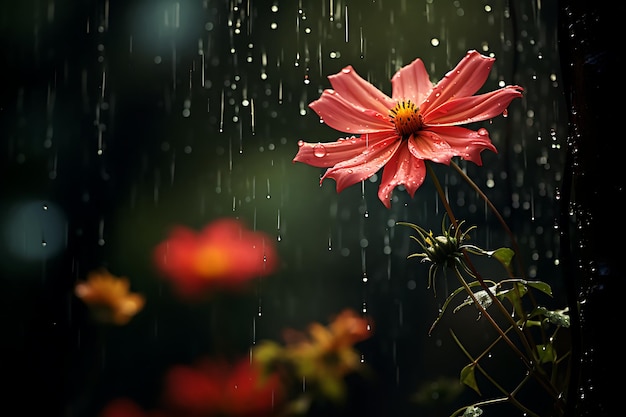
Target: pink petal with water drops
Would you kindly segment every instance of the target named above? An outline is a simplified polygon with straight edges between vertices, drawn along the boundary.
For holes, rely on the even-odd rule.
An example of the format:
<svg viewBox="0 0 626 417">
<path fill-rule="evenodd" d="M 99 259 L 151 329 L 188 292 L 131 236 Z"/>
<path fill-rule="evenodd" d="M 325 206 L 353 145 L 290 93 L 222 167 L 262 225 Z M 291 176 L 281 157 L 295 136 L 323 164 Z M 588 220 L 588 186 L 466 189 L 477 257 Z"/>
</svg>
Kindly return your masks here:
<svg viewBox="0 0 626 417">
<path fill-rule="evenodd" d="M 497 149 L 492 143 L 487 129 L 481 128 L 476 131 L 458 126 L 451 127 L 437 127 L 429 128 L 430 132 L 437 135 L 442 139 L 446 141 L 451 148 L 455 151 L 455 155 L 460 156 L 462 159 L 470 161 L 480 166 L 482 165 L 481 152 L 487 149 L 497 154 Z"/>
<path fill-rule="evenodd" d="M 435 133 L 430 131 L 420 131 L 417 136 L 411 136 L 407 143 L 410 154 L 415 158 L 428 160 L 449 165 L 451 158 L 457 155 L 445 140 Z"/>
<path fill-rule="evenodd" d="M 337 140 L 339 141 L 324 143 L 313 143 L 298 141 L 299 149 L 292 162 L 302 162 L 312 166 L 326 168 L 357 157 L 363 154 L 369 147 L 377 147 L 381 142 L 386 144 L 396 138 L 390 138 L 389 134 L 368 134 L 357 137 L 353 137 Z"/>
<path fill-rule="evenodd" d="M 392 130 L 393 126 L 388 116 L 388 108 L 382 113 L 362 106 L 348 100 L 338 93 L 333 90 L 325 90 L 319 99 L 309 104 L 309 107 L 315 111 L 325 124 L 339 131 L 352 134 L 360 134 L 377 132 L 383 130 Z"/>
<path fill-rule="evenodd" d="M 395 101 L 370 83 L 359 76 L 352 66 L 346 66 L 341 72 L 329 76 L 328 78 L 335 92 L 349 102 L 354 103 L 358 103 L 361 107 L 374 110 L 385 115 L 395 105 Z"/>
<path fill-rule="evenodd" d="M 404 185 L 410 196 L 413 197 L 416 191 L 424 181 L 426 174 L 426 168 L 423 160 L 412 157 L 407 146 L 402 145 L 398 150 L 386 164 L 384 168 L 378 193 L 378 197 L 388 209 L 391 205 L 391 197 L 393 189 L 399 185 Z"/>
<path fill-rule="evenodd" d="M 393 156 L 398 148 L 402 145 L 402 141 L 393 135 L 375 145 L 370 147 L 363 153 L 349 160 L 337 164 L 331 168 L 329 168 L 321 179 L 320 182 L 327 178 L 333 178 L 337 183 L 336 188 L 338 193 L 347 187 L 370 177 L 380 170 Z"/>
<path fill-rule="evenodd" d="M 450 71 L 438 82 L 429 95 L 428 99 L 421 108 L 422 112 L 426 112 L 430 109 L 434 109 L 452 98 L 457 98 L 470 96 L 477 92 L 484 84 L 490 72 L 495 59 L 482 55 L 473 49 L 467 53 L 454 69 Z"/>
<path fill-rule="evenodd" d="M 418 107 L 426 98 L 433 86 L 422 60 L 418 58 L 408 65 L 398 70 L 392 78 L 392 95 L 394 99 L 401 100 L 411 99 Z"/>
<path fill-rule="evenodd" d="M 337 130 L 361 136 L 346 143 L 339 141 L 328 144 L 300 142 L 298 152 L 293 161 L 306 163 L 313 166 L 328 168 L 321 181 L 328 177 L 336 179 L 338 191 L 374 175 L 379 168 L 385 167 L 378 197 L 390 208 L 390 194 L 397 185 L 404 185 L 411 196 L 424 181 L 426 160 L 450 165 L 451 158 L 457 156 L 481 165 L 481 152 L 486 149 L 497 152 L 485 129 L 475 131 L 457 126 L 487 120 L 504 113 L 512 100 L 522 96 L 523 90 L 520 86 L 509 86 L 477 96 L 473 96 L 483 85 L 487 79 L 495 59 L 471 50 L 465 55 L 453 70 L 447 73 L 441 81 L 433 86 L 423 62 L 417 59 L 397 71 L 392 78 L 392 100 L 358 75 L 351 66 L 345 67 L 343 71 L 329 77 L 334 90 L 325 90 L 319 99 L 309 104 L 325 124 Z M 414 130 L 408 139 L 399 137 L 389 113 L 398 101 L 412 100 L 418 108 L 423 121 L 410 127 Z M 362 142 L 363 134 L 369 142 L 369 147 Z"/>
<path fill-rule="evenodd" d="M 506 109 L 513 99 L 521 97 L 523 89 L 518 86 L 508 86 L 502 89 L 476 96 L 453 99 L 436 108 L 424 115 L 424 123 L 428 125 L 451 126 L 455 125 L 487 120 L 502 114 Z"/>
</svg>

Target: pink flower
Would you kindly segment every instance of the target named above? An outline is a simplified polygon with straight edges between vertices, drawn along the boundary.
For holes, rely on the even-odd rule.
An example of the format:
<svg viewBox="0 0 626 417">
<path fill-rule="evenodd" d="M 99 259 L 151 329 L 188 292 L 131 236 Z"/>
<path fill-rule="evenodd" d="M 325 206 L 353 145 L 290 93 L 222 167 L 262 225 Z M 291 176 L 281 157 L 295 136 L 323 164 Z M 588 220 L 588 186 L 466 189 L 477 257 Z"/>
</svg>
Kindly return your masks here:
<svg viewBox="0 0 626 417">
<path fill-rule="evenodd" d="M 198 233 L 183 226 L 176 227 L 167 239 L 159 244 L 154 250 L 154 259 L 157 267 L 171 282 L 178 294 L 187 299 L 201 298 L 210 289 L 218 288 L 235 290 L 239 289 L 252 279 L 273 273 L 278 268 L 278 258 L 274 240 L 263 232 L 252 231 L 246 228 L 242 222 L 235 219 L 223 218 L 215 220 Z"/>
<path fill-rule="evenodd" d="M 476 51 L 469 51 L 456 67 L 434 86 L 431 82 L 423 62 L 419 58 L 396 72 L 392 79 L 392 99 L 361 77 L 349 65 L 339 73 L 328 77 L 333 88 L 325 90 L 319 99 L 309 105 L 328 126 L 345 133 L 358 135 L 328 143 L 299 142 L 299 149 L 293 161 L 327 169 L 320 182 L 327 178 L 334 178 L 338 192 L 373 175 L 384 166 L 378 197 L 390 209 L 392 190 L 399 185 L 403 185 L 412 198 L 426 176 L 425 159 L 449 165 L 452 157 L 458 156 L 481 166 L 482 162 L 480 154 L 485 148 L 497 153 L 485 128 L 475 131 L 458 125 L 487 120 L 502 114 L 513 99 L 522 96 L 523 88 L 519 86 L 508 86 L 480 95 L 474 95 L 485 83 L 495 59 L 482 55 Z"/>
</svg>

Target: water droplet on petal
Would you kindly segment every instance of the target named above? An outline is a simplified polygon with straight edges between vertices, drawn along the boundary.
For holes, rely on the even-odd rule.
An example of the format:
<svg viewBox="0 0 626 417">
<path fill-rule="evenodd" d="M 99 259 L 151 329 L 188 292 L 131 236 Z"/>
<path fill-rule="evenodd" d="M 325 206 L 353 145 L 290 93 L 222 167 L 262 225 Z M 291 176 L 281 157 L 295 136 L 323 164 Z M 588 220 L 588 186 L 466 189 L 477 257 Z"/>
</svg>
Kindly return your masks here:
<svg viewBox="0 0 626 417">
<path fill-rule="evenodd" d="M 305 146 L 304 145 L 305 142 L 303 140 L 299 140 L 298 143 L 297 143 L 299 147 Z"/>
<path fill-rule="evenodd" d="M 488 134 L 488 133 L 487 129 L 483 128 L 479 128 L 481 129 L 478 129 L 477 133 L 479 134 L 477 135 L 483 136 L 487 136 Z"/>
<path fill-rule="evenodd" d="M 315 156 L 321 158 L 327 155 L 327 151 L 323 144 L 318 144 L 313 147 L 314 154 Z"/>
</svg>

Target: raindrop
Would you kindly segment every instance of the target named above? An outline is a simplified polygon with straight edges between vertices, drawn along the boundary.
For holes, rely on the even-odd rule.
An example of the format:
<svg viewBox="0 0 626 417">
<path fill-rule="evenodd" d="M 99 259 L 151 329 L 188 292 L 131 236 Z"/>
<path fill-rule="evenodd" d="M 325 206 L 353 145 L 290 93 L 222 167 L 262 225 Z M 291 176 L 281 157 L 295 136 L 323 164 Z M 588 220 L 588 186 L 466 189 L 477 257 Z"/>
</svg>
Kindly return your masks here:
<svg viewBox="0 0 626 417">
<path fill-rule="evenodd" d="M 327 151 L 324 145 L 320 144 L 318 144 L 314 146 L 313 151 L 314 151 L 314 155 L 319 158 L 325 157 L 327 155 Z M 299 141 L 298 145 L 301 146 L 302 146 Z"/>
<path fill-rule="evenodd" d="M 105 243 L 104 236 L 104 219 L 101 219 L 99 223 L 98 230 L 98 244 L 99 246 L 103 246 Z"/>
</svg>

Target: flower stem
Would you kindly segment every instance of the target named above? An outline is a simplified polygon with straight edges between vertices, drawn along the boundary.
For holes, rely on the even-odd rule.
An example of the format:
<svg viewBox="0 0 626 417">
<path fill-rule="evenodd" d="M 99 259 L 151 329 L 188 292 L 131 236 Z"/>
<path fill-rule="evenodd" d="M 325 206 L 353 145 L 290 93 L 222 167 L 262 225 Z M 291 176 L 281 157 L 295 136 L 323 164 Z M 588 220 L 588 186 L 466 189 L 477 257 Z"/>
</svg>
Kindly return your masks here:
<svg viewBox="0 0 626 417">
<path fill-rule="evenodd" d="M 482 305 L 477 301 L 475 296 L 459 271 L 455 268 L 456 275 L 477 307 L 490 323 L 502 338 L 520 358 L 529 371 L 547 391 L 552 397 L 556 399 L 558 394 L 556 389 L 550 382 L 545 372 L 537 362 L 529 360 L 505 334 L 495 321 Z M 463 252 L 467 266 L 502 314 L 511 324 L 531 359 L 535 357 L 535 352 L 524 332 L 520 329 L 518 324 L 511 316 L 498 297 L 496 297 L 486 284 L 481 276 L 475 268 L 465 249 Z M 520 253 L 515 239 L 512 233 L 495 207 L 483 192 L 479 188 L 455 163 L 451 162 L 453 166 L 479 195 L 483 198 L 496 215 L 511 238 L 514 246 L 514 251 L 518 254 Z M 441 201 L 454 227 L 458 229 L 458 223 L 443 189 L 436 174 L 427 160 L 426 165 L 428 171 L 437 191 Z"/>
<path fill-rule="evenodd" d="M 514 235 L 495 206 L 491 201 L 471 178 L 461 169 L 459 165 L 452 161 L 449 163 L 470 186 L 485 202 L 496 217 L 511 241 L 511 244 L 515 253 L 519 255 L 515 257 L 522 278 L 525 277 L 523 264 L 522 264 L 520 256 L 521 252 L 516 239 Z"/>
<path fill-rule="evenodd" d="M 461 284 L 472 299 L 474 304 L 482 314 L 487 319 L 497 332 L 499 335 L 521 359 L 529 370 L 533 369 L 532 365 L 526 357 L 511 340 L 495 321 L 478 300 L 458 269 L 455 266 L 454 270 Z M 519 330 L 515 322 L 513 322 L 512 328 Z M 492 297 L 497 300 L 498 299 L 494 296 Z"/>
<path fill-rule="evenodd" d="M 515 394 L 519 389 L 531 376 L 527 375 L 526 376 L 514 391 L 510 393 L 488 374 L 487 371 L 480 366 L 479 361 L 482 355 L 475 359 L 470 354 L 463 346 L 452 330 L 450 330 L 452 337 L 471 362 L 476 365 L 476 369 L 496 387 L 499 391 L 503 393 L 506 397 L 500 399 L 487 401 L 474 404 L 474 406 L 485 405 L 495 402 L 503 402 L 508 401 L 514 404 L 518 408 L 523 411 L 526 415 L 536 417 L 541 417 L 530 410 L 517 400 Z"/>
<path fill-rule="evenodd" d="M 510 240 L 516 255 L 515 260 L 517 263 L 521 279 L 526 279 L 525 274 L 525 269 L 522 262 L 521 255 L 521 251 L 519 247 L 515 236 L 497 209 L 488 197 L 480 188 L 463 170 L 460 166 L 453 161 L 451 161 L 451 165 L 457 172 L 467 183 L 483 200 L 488 206 L 492 212 L 496 217 Z M 531 291 L 528 295 L 534 307 L 538 306 Z M 530 338 L 530 344 L 534 345 L 536 344 L 532 339 L 532 333 L 524 331 L 529 340 Z M 525 317 L 519 309 L 517 305 L 516 307 L 524 321 Z M 534 354 L 534 350 L 529 350 L 530 355 Z"/>
</svg>

